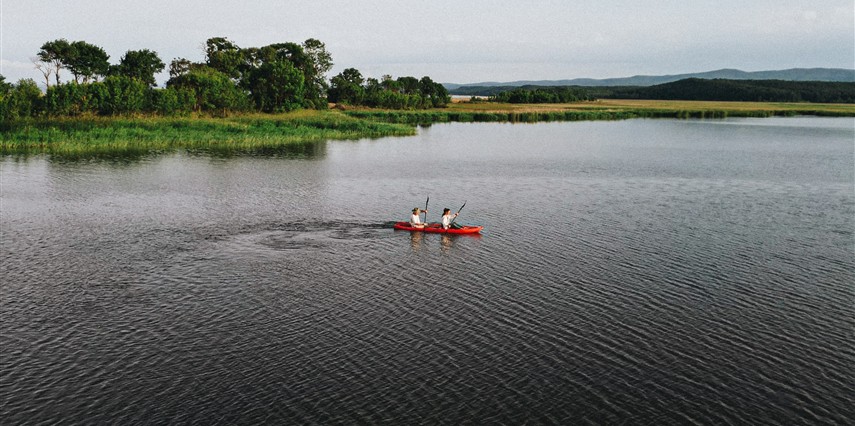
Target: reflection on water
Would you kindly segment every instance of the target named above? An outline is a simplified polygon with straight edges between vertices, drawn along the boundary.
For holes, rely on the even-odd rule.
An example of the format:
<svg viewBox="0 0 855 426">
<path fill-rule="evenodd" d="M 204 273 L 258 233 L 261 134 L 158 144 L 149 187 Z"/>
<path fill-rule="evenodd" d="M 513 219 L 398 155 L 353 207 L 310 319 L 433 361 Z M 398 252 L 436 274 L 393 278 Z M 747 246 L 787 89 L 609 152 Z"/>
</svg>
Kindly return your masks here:
<svg viewBox="0 0 855 426">
<path fill-rule="evenodd" d="M 851 337 L 855 190 L 852 120 L 801 117 L 789 119 L 701 120 L 644 120 L 537 124 L 443 124 L 420 129 L 419 136 L 307 145 L 295 151 L 149 154 L 124 158 L 4 157 L 0 163 L 0 381 L 3 385 L 2 423 L 272 423 L 355 424 L 361 423 L 654 424 L 845 424 L 855 416 L 849 396 L 853 381 Z M 456 223 L 486 226 L 481 236 L 395 231 L 391 225 L 430 192 L 432 205 L 466 206 Z"/>
<path fill-rule="evenodd" d="M 251 156 L 315 159 L 325 157 L 327 142 L 316 142 L 294 143 L 279 146 L 250 148 L 238 147 L 227 145 L 216 145 L 202 149 L 191 149 L 183 151 L 189 155 L 224 159 Z M 70 163 L 100 161 L 122 164 L 130 164 L 172 154 L 144 149 L 123 148 L 121 152 L 89 152 L 85 153 L 71 152 L 56 152 L 48 154 L 14 153 L 5 157 L 5 161 L 23 161 L 36 160 L 47 157 L 53 163 Z"/>
<path fill-rule="evenodd" d="M 410 232 L 411 248 L 412 246 L 413 251 L 417 252 L 421 249 L 422 241 L 424 237 L 424 232 Z M 403 232 L 408 232 L 407 230 Z"/>
<path fill-rule="evenodd" d="M 224 145 L 213 146 L 205 149 L 195 150 L 189 151 L 197 155 L 208 156 L 216 158 L 231 158 L 247 156 L 281 157 L 290 158 L 296 158 L 315 159 L 323 157 L 326 153 L 327 142 L 316 142 L 294 143 L 278 146 L 254 148 L 237 148 L 232 146 Z"/>
</svg>

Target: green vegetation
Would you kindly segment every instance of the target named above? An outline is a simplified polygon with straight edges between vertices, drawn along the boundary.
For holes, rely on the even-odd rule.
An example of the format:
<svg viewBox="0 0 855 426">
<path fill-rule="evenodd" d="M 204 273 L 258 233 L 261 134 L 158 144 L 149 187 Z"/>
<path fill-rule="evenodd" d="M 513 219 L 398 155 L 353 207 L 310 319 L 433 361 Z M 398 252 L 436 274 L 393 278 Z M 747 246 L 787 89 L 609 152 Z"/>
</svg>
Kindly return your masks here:
<svg viewBox="0 0 855 426">
<path fill-rule="evenodd" d="M 56 40 L 44 43 L 34 59 L 35 66 L 43 74 L 46 93 L 42 96 L 36 83 L 29 78 L 10 85 L 0 75 L 0 121 L 52 117 L 153 115 L 164 116 L 187 116 L 192 114 L 218 116 L 257 112 L 278 113 L 304 109 L 327 109 L 329 101 L 353 105 L 401 109 L 425 109 L 445 106 L 450 100 L 445 88 L 429 78 L 400 77 L 396 80 L 387 74 L 381 81 L 370 78 L 364 80 L 359 71 L 352 68 L 333 78 L 331 88 L 325 75 L 332 67 L 332 58 L 322 42 L 311 38 L 301 44 L 289 42 L 276 43 L 265 46 L 243 48 L 224 37 L 213 37 L 205 42 L 205 59 L 202 63 L 179 58 L 170 62 L 168 69 L 170 77 L 165 88 L 156 88 L 155 75 L 167 67 L 155 52 L 147 49 L 127 51 L 116 65 L 109 64 L 109 57 L 102 48 L 83 41 Z M 60 77 L 68 70 L 74 77 L 63 84 Z"/>
<path fill-rule="evenodd" d="M 243 114 L 226 117 L 195 116 L 185 117 L 105 117 L 90 115 L 71 117 L 47 117 L 5 121 L 0 124 L 0 154 L 41 153 L 68 156 L 91 156 L 103 154 L 122 154 L 183 149 L 214 151 L 244 151 L 273 150 L 321 140 L 415 135 L 415 125 L 445 122 L 525 122 L 587 120 L 617 120 L 635 118 L 709 118 L 790 116 L 798 115 L 855 116 L 855 104 L 822 104 L 677 101 L 625 100 L 600 100 L 562 104 L 454 103 L 445 108 L 410 111 L 362 108 L 337 111 L 304 110 L 278 114 Z"/>
<path fill-rule="evenodd" d="M 564 103 L 591 100 L 595 100 L 592 96 L 584 90 L 579 88 L 567 87 L 536 87 L 532 88 L 521 88 L 504 91 L 497 93 L 491 97 L 491 101 L 498 102 L 522 104 L 541 103 Z"/>
<path fill-rule="evenodd" d="M 766 102 L 854 103 L 855 103 L 855 82 L 792 81 L 772 80 L 739 80 L 691 78 L 652 86 L 603 86 L 593 87 L 571 86 L 558 86 L 554 87 L 529 85 L 518 87 L 501 86 L 479 87 L 475 86 L 459 88 L 451 92 L 458 95 L 477 96 L 488 96 L 493 102 L 522 103 L 563 103 L 581 100 L 608 99 L 694 100 L 715 101 Z"/>
<path fill-rule="evenodd" d="M 831 116 L 855 116 L 855 105 L 851 104 L 760 103 L 734 102 L 616 100 L 600 100 L 571 103 L 520 104 L 484 102 L 473 103 L 467 102 L 451 104 L 448 108 L 423 111 L 363 110 L 348 110 L 346 114 L 360 118 L 395 123 L 426 124 L 440 122 L 531 122 L 597 120 L 617 120 L 635 118 L 702 118 L 759 117 L 808 115 Z"/>
<path fill-rule="evenodd" d="M 276 149 L 314 141 L 415 134 L 415 125 L 442 122 L 522 122 L 648 118 L 706 118 L 810 115 L 855 116 L 855 83 L 707 80 L 691 79 L 650 87 L 554 87 L 490 88 L 490 102 L 451 103 L 446 89 L 428 77 L 364 78 L 358 70 L 349 67 L 328 82 L 325 77 L 333 62 L 323 43 L 311 38 L 300 44 L 287 42 L 243 49 L 224 37 L 213 37 L 205 42 L 205 61 L 196 63 L 179 57 L 168 64 L 169 79 L 164 89 L 155 87 L 155 75 L 167 67 L 155 52 L 146 49 L 126 52 L 117 64 L 110 65 L 108 55 L 100 47 L 81 41 L 56 40 L 44 43 L 33 62 L 44 77 L 45 94 L 31 78 L 10 84 L 0 75 L 0 154 L 23 153 L 48 153 L 54 155 L 86 155 L 136 153 L 182 149 L 226 150 Z M 784 100 L 792 103 L 646 101 L 640 99 Z M 60 76 L 67 71 L 74 77 L 63 84 Z M 328 102 L 336 102 L 336 110 L 329 111 Z M 630 100 L 608 99 L 619 96 Z"/>
<path fill-rule="evenodd" d="M 649 87 L 629 88 L 615 88 L 599 97 L 606 98 L 629 99 L 680 100 L 725 101 L 778 102 L 845 103 L 855 103 L 855 82 L 799 82 L 775 80 L 728 80 L 718 79 L 710 80 L 693 78 Z"/>
<path fill-rule="evenodd" d="M 414 135 L 416 130 L 411 126 L 356 119 L 334 111 L 303 111 L 277 115 L 251 114 L 225 118 L 197 117 L 162 117 L 140 118 L 103 117 L 47 118 L 4 122 L 0 127 L 0 154 L 46 153 L 54 155 L 72 155 L 161 151 L 171 151 L 177 149 L 205 149 L 255 150 L 332 139 L 354 139 L 372 137 Z"/>
<path fill-rule="evenodd" d="M 424 109 L 445 107 L 451 100 L 445 87 L 426 76 L 419 80 L 410 76 L 400 77 L 396 80 L 389 75 L 384 75 L 381 80 L 370 78 L 364 80 L 359 70 L 348 68 L 338 75 L 332 78 L 329 93 L 329 101 L 346 105 L 394 109 Z"/>
</svg>

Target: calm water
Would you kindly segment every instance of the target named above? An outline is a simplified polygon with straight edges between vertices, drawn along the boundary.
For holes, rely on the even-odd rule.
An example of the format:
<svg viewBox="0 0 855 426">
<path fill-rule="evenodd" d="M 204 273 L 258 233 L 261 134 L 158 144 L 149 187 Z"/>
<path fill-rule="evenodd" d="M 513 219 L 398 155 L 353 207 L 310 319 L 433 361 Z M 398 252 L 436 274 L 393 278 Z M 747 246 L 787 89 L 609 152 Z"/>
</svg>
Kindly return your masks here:
<svg viewBox="0 0 855 426">
<path fill-rule="evenodd" d="M 291 153 L 235 156 L 183 153 L 121 159 L 4 158 L 0 164 L 0 307 L 0 423 L 405 424 L 850 424 L 855 419 L 853 321 L 855 310 L 855 124 L 852 119 L 773 118 L 706 121 L 645 120 L 526 124 L 444 124 L 422 129 L 417 137 L 322 143 Z M 459 222 L 486 226 L 481 237 L 410 234 L 390 229 L 430 195 L 430 218 L 436 221 L 443 206 L 455 210 L 467 201 Z"/>
</svg>

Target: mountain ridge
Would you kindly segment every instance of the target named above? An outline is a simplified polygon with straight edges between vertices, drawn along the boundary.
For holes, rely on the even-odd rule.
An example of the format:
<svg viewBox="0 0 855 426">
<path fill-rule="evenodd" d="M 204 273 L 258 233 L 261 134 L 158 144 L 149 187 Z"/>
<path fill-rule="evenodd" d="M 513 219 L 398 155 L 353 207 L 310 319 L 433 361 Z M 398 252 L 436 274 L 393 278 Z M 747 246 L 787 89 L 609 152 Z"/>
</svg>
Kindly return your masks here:
<svg viewBox="0 0 855 426">
<path fill-rule="evenodd" d="M 716 70 L 704 72 L 668 75 L 637 75 L 629 77 L 599 79 L 587 78 L 581 78 L 557 80 L 523 80 L 508 82 L 487 82 L 458 84 L 454 83 L 442 83 L 447 90 L 454 90 L 467 87 L 487 87 L 504 86 L 508 87 L 531 86 L 583 86 L 587 87 L 604 86 L 650 86 L 678 81 L 689 78 L 712 79 L 757 80 L 814 81 L 855 82 L 855 69 L 833 68 L 793 68 L 782 70 L 754 71 L 748 72 L 736 69 L 724 68 Z"/>
</svg>

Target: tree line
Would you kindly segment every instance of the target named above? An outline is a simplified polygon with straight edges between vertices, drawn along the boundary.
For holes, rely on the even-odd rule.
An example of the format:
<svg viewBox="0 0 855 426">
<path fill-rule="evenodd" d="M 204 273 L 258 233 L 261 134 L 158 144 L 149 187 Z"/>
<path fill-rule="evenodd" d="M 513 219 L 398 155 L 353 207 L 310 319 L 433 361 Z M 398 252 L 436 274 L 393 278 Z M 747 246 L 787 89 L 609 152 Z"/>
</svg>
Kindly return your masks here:
<svg viewBox="0 0 855 426">
<path fill-rule="evenodd" d="M 339 104 L 394 109 L 423 109 L 435 107 L 445 107 L 451 99 L 444 85 L 434 82 L 431 78 L 426 76 L 419 80 L 414 77 L 406 76 L 393 79 L 391 75 L 384 75 L 380 80 L 373 78 L 364 78 L 359 71 L 353 68 L 348 68 L 331 79 L 331 86 L 329 92 L 329 101 Z"/>
<path fill-rule="evenodd" d="M 101 47 L 82 41 L 70 42 L 64 39 L 45 42 L 32 60 L 34 66 L 43 75 L 46 90 L 43 94 L 34 79 L 23 79 L 12 85 L 0 74 L 0 120 L 42 116 L 74 116 L 83 114 L 114 115 L 142 113 L 169 115 L 195 112 L 217 114 L 253 111 L 273 113 L 305 108 L 325 109 L 330 101 L 389 108 L 412 109 L 445 106 L 450 99 L 444 88 L 427 77 L 418 80 L 413 77 L 401 77 L 395 80 L 385 75 L 381 83 L 375 79 L 363 79 L 357 70 L 350 68 L 327 82 L 326 75 L 333 65 L 331 55 L 321 41 L 311 38 L 302 43 L 282 42 L 259 47 L 240 47 L 225 37 L 213 37 L 205 42 L 205 59 L 200 63 L 177 57 L 166 65 L 155 52 L 147 49 L 126 51 L 117 64 L 110 64 L 108 55 Z M 164 88 L 156 87 L 155 75 L 168 69 L 169 78 Z M 353 82 L 368 83 L 365 87 L 353 88 Z M 62 81 L 69 73 L 72 78 Z M 358 92 L 359 96 L 348 95 Z"/>
<path fill-rule="evenodd" d="M 519 87 L 507 86 L 466 86 L 451 91 L 452 95 L 485 96 L 491 101 L 513 103 L 558 103 L 600 99 L 696 100 L 711 101 L 782 102 L 843 103 L 855 103 L 855 83 L 847 82 L 709 79 L 690 78 L 673 82 L 650 86 L 523 86 Z"/>
<path fill-rule="evenodd" d="M 628 99 L 723 101 L 768 102 L 851 103 L 855 103 L 855 82 L 788 81 L 780 80 L 743 80 L 690 78 L 669 83 L 646 87 L 617 87 L 602 91 L 599 96 L 603 98 Z"/>
<path fill-rule="evenodd" d="M 508 103 L 563 103 L 594 100 L 585 90 L 577 87 L 547 87 L 523 86 L 523 87 L 499 92 L 489 97 L 489 101 Z"/>
</svg>

